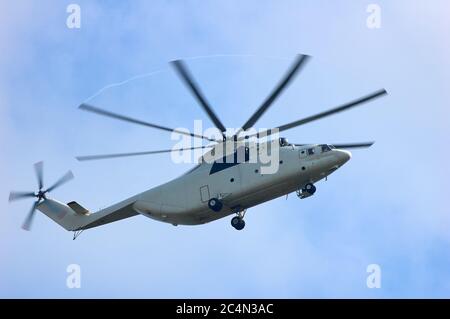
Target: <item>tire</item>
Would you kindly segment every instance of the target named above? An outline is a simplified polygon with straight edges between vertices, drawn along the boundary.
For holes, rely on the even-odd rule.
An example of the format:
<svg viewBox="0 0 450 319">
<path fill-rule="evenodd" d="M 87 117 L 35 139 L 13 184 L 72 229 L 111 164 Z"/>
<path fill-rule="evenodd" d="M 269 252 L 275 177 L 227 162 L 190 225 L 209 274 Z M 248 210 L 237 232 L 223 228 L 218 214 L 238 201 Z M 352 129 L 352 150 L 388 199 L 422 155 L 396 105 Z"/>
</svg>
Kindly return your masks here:
<svg viewBox="0 0 450 319">
<path fill-rule="evenodd" d="M 237 217 L 233 217 L 231 221 L 232 228 L 233 227 L 237 229 L 236 226 L 237 228 L 240 222 L 240 218 L 236 216 Z"/>
<path fill-rule="evenodd" d="M 244 229 L 245 225 L 245 221 L 242 219 L 240 219 L 238 224 L 235 228 L 235 229 L 240 230 Z"/>
<path fill-rule="evenodd" d="M 218 212 L 222 209 L 223 205 L 221 202 L 221 201 L 216 198 L 211 198 L 208 202 L 208 207 L 212 210 L 216 212 Z"/>
<path fill-rule="evenodd" d="M 233 227 L 237 230 L 242 230 L 245 226 L 245 221 L 241 218 L 236 216 L 232 218 L 231 223 L 232 227 Z"/>
<path fill-rule="evenodd" d="M 311 183 L 307 183 L 309 184 L 306 184 L 304 188 L 306 192 L 307 192 L 312 195 L 313 194 L 316 192 L 316 187 Z"/>
</svg>

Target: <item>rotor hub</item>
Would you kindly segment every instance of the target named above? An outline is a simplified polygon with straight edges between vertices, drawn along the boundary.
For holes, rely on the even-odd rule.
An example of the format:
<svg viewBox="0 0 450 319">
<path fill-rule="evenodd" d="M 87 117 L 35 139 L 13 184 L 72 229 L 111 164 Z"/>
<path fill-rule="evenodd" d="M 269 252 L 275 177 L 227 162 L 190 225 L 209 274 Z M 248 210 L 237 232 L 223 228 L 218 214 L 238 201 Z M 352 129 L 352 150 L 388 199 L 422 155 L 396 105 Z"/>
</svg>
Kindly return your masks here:
<svg viewBox="0 0 450 319">
<path fill-rule="evenodd" d="M 36 197 L 39 199 L 37 200 L 46 199 L 46 195 L 45 195 L 47 191 L 39 190 L 37 194 L 36 193 Z"/>
</svg>

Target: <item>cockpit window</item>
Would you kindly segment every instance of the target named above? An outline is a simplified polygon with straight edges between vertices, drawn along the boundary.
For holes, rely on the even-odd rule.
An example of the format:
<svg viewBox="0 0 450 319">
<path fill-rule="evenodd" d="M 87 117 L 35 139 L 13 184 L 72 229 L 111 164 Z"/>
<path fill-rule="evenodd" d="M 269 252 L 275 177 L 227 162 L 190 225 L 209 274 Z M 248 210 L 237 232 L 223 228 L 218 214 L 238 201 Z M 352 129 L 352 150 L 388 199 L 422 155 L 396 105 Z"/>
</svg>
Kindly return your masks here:
<svg viewBox="0 0 450 319">
<path fill-rule="evenodd" d="M 309 155 L 314 155 L 315 151 L 314 153 L 314 148 L 310 148 L 307 150 Z"/>
<path fill-rule="evenodd" d="M 290 145 L 287 139 L 285 138 L 279 138 L 279 142 L 280 146 L 286 146 Z"/>
<path fill-rule="evenodd" d="M 331 149 L 329 145 L 324 144 L 322 145 L 321 146 L 321 150 L 322 152 L 326 152 L 331 151 Z"/>
</svg>

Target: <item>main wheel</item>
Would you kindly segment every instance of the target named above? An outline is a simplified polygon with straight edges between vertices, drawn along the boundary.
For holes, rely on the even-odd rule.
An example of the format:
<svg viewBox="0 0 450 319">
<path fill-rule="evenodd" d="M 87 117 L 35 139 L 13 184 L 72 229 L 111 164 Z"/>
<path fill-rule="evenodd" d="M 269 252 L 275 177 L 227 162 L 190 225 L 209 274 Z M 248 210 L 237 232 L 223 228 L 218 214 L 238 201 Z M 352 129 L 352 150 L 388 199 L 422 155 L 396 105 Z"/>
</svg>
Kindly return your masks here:
<svg viewBox="0 0 450 319">
<path fill-rule="evenodd" d="M 236 228 L 240 221 L 240 218 L 236 216 L 237 217 L 233 217 L 231 221 L 231 225 L 235 228 Z"/>
<path fill-rule="evenodd" d="M 237 217 L 233 217 L 231 221 L 231 225 L 236 229 L 238 230 L 242 230 L 245 226 L 245 222 L 242 218 L 235 216 Z"/>
<path fill-rule="evenodd" d="M 309 184 L 306 184 L 304 188 L 306 192 L 307 192 L 312 195 L 313 194 L 316 192 L 316 187 L 311 183 L 307 183 Z"/>
<path fill-rule="evenodd" d="M 236 228 L 237 230 L 241 230 L 244 229 L 245 225 L 245 221 L 242 219 L 240 219 L 240 221 L 237 227 Z"/>
<path fill-rule="evenodd" d="M 208 207 L 212 210 L 216 212 L 218 212 L 222 209 L 223 205 L 217 198 L 211 198 L 208 202 Z"/>
</svg>

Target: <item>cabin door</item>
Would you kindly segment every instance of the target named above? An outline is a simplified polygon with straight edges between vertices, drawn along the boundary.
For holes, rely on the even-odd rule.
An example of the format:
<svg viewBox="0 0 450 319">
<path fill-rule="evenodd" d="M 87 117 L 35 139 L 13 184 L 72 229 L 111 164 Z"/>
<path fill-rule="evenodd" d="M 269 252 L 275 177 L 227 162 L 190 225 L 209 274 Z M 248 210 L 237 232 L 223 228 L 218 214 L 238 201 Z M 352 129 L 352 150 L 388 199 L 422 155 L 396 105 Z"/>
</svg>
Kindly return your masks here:
<svg viewBox="0 0 450 319">
<path fill-rule="evenodd" d="M 209 189 L 208 185 L 203 185 L 205 186 L 200 187 L 200 197 L 202 202 L 206 202 L 209 201 L 210 197 Z"/>
</svg>

